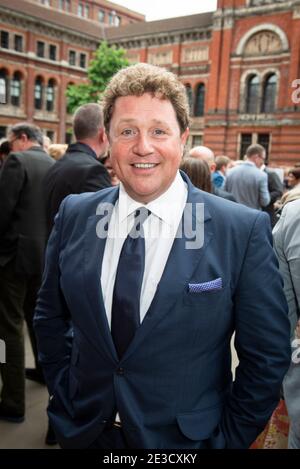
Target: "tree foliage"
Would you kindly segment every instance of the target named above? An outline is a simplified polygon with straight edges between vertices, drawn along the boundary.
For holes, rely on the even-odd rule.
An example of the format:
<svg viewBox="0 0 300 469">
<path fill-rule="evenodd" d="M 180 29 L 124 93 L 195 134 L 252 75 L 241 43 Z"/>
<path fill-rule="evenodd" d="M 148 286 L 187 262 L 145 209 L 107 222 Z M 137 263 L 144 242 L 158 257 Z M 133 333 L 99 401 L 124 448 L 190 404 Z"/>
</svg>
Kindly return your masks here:
<svg viewBox="0 0 300 469">
<path fill-rule="evenodd" d="M 130 64 L 129 63 L 125 56 L 125 50 L 121 49 L 117 49 L 113 46 L 109 46 L 104 40 L 100 45 L 94 54 L 94 56 L 89 65 L 88 70 L 88 84 L 70 85 L 67 89 L 66 93 L 67 97 L 67 104 L 68 112 L 72 113 L 81 105 L 92 102 L 97 102 L 101 99 L 101 95 L 105 89 L 109 80 L 117 71 L 126 66 Z"/>
</svg>

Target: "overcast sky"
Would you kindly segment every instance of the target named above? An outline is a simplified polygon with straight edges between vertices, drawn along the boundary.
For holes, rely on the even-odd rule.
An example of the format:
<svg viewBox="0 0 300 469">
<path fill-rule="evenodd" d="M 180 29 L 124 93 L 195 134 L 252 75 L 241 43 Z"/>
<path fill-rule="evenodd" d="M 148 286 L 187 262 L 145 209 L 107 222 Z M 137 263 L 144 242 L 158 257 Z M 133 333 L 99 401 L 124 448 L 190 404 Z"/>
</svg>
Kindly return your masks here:
<svg viewBox="0 0 300 469">
<path fill-rule="evenodd" d="M 216 10 L 217 0 L 113 0 L 113 3 L 125 6 L 130 9 L 146 15 L 146 20 L 149 21 L 173 17 L 190 15 L 208 11 Z"/>
</svg>

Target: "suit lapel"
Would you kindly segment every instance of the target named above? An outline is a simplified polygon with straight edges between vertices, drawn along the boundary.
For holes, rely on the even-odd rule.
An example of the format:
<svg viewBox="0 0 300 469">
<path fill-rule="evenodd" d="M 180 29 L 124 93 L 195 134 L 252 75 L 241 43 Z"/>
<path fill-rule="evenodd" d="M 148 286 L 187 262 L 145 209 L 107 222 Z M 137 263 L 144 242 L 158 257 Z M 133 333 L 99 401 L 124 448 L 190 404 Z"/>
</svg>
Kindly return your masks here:
<svg viewBox="0 0 300 469">
<path fill-rule="evenodd" d="M 192 218 L 194 227 L 197 226 L 197 233 L 203 234 L 203 243 L 202 247 L 195 249 L 191 249 L 189 244 L 191 241 L 191 223 L 187 222 L 183 223 L 183 235 L 175 238 L 169 257 L 155 295 L 148 311 L 133 340 L 123 358 L 127 359 L 144 340 L 145 336 L 148 335 L 155 325 L 165 317 L 172 309 L 179 297 L 183 295 L 186 290 L 188 282 L 204 254 L 209 243 L 212 237 L 210 222 L 211 217 L 208 210 L 207 206 L 204 202 L 202 194 L 192 186 L 188 179 L 187 181 L 188 187 L 188 197 L 183 219 L 191 220 Z M 200 203 L 201 208 L 200 213 L 196 210 Z"/>
<path fill-rule="evenodd" d="M 113 342 L 109 326 L 105 309 L 101 286 L 101 273 L 104 251 L 106 243 L 106 237 L 99 235 L 99 228 L 105 226 L 103 222 L 105 214 L 97 214 L 89 217 L 86 226 L 84 242 L 84 265 L 85 287 L 85 292 L 88 298 L 95 322 L 96 330 L 99 330 L 106 345 L 105 349 L 113 360 L 118 360 Z M 118 191 L 114 191 L 103 201 L 98 203 L 97 213 L 99 213 L 99 207 L 105 207 L 108 203 L 107 207 L 112 207 L 115 203 L 118 197 Z M 95 333 L 95 345 L 102 350 L 100 342 Z M 107 214 L 105 222 L 109 223 L 112 213 L 112 209 Z"/>
</svg>

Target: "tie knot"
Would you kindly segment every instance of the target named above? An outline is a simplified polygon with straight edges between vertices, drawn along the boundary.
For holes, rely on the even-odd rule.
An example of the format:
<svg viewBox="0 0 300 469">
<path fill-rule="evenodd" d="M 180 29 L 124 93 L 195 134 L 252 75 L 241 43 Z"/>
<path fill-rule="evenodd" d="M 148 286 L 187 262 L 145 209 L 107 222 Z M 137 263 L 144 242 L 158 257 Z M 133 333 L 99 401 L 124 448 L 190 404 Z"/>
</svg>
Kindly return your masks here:
<svg viewBox="0 0 300 469">
<path fill-rule="evenodd" d="M 152 212 L 145 207 L 141 207 L 135 211 L 134 216 L 134 224 L 130 232 L 130 236 L 134 238 L 136 238 L 142 235 L 143 231 L 142 226 L 145 221 L 151 213 Z"/>
<path fill-rule="evenodd" d="M 145 207 L 140 207 L 140 208 L 136 210 L 134 215 L 136 220 L 138 218 L 141 224 L 145 223 L 144 222 L 150 214 L 152 212 Z"/>
</svg>

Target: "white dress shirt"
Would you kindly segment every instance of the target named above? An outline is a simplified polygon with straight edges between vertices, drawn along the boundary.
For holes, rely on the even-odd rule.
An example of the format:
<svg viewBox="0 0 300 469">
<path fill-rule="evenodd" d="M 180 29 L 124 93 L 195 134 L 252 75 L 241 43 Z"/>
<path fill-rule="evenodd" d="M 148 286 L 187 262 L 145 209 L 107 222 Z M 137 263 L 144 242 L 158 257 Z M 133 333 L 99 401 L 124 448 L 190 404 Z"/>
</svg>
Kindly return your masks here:
<svg viewBox="0 0 300 469">
<path fill-rule="evenodd" d="M 175 179 L 167 191 L 155 200 L 145 205 L 132 199 L 125 191 L 124 186 L 120 184 L 119 198 L 114 207 L 109 225 L 102 266 L 101 279 L 101 286 L 109 326 L 111 327 L 111 314 L 113 291 L 119 258 L 123 244 L 134 223 L 134 212 L 143 205 L 152 212 L 143 224 L 145 239 L 145 267 L 142 285 L 140 303 L 140 321 L 142 322 L 150 306 L 162 275 L 183 213 L 187 198 L 187 187 L 178 171 Z"/>
</svg>

